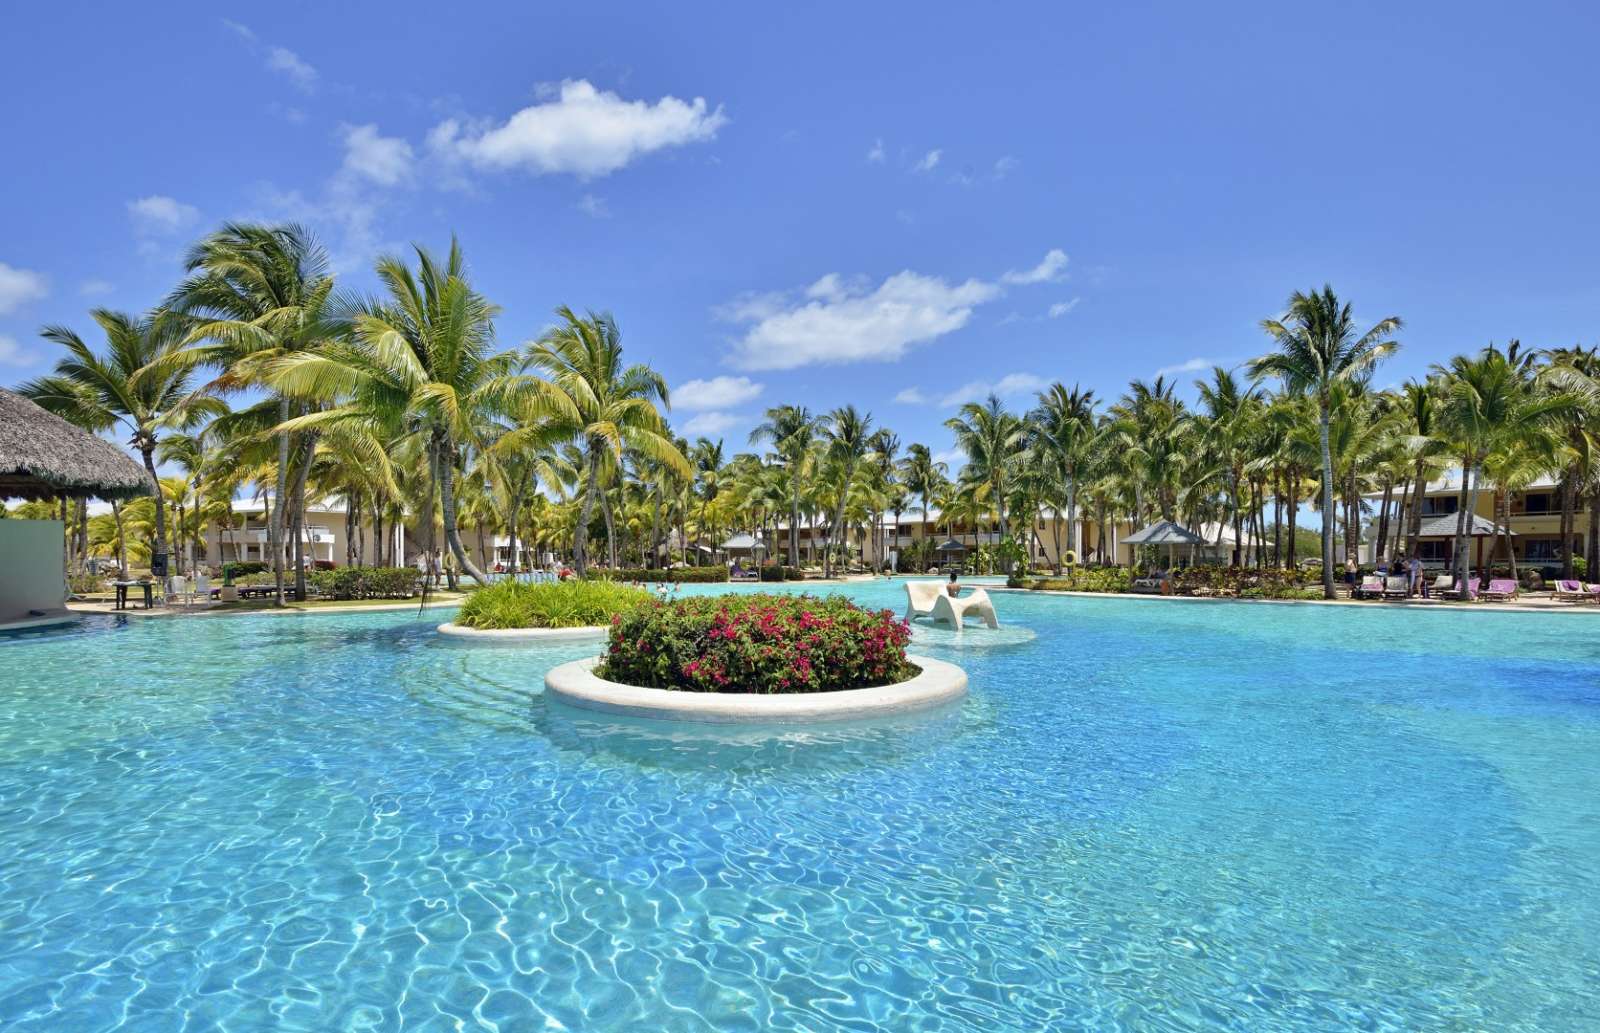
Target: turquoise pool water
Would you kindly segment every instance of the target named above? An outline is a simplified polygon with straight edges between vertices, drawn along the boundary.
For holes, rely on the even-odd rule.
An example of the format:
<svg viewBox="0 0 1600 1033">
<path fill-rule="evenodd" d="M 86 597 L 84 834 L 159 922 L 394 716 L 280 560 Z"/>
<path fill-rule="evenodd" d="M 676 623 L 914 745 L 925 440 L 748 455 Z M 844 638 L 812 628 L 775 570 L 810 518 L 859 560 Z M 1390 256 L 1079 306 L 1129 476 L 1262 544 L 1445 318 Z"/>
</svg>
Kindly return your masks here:
<svg viewBox="0 0 1600 1033">
<path fill-rule="evenodd" d="M 539 692 L 547 667 L 595 649 L 466 645 L 433 634 L 442 612 L 147 620 L 0 639 L 0 1027 L 8 1031 L 341 1030 L 1592 1030 L 1600 1027 L 1600 622 L 1582 616 L 996 596 L 1007 636 L 918 632 L 917 648 L 967 667 L 973 692 L 962 708 L 895 722 L 775 736 L 596 720 L 545 706 Z M 901 588 L 880 583 L 848 589 L 860 601 L 901 608 Z"/>
</svg>

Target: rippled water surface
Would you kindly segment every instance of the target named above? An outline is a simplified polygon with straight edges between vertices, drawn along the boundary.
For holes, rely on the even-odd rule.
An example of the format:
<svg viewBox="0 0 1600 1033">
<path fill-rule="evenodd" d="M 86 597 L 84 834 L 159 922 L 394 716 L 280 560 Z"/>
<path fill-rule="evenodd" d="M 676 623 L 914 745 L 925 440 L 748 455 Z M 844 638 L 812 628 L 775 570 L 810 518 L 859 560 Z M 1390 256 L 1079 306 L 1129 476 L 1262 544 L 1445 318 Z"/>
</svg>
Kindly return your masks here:
<svg viewBox="0 0 1600 1033">
<path fill-rule="evenodd" d="M 134 620 L 0 639 L 0 1027 L 8 1031 L 341 1030 L 1592 1030 L 1600 1028 L 1600 620 L 1580 616 L 1036 597 L 995 595 L 1005 634 L 918 632 L 915 648 L 966 667 L 973 693 L 960 708 L 887 723 L 778 734 L 598 720 L 543 703 L 542 673 L 595 647 L 477 646 L 434 635 L 441 611 Z M 901 609 L 903 590 L 884 583 L 850 588 L 858 600 Z"/>
</svg>

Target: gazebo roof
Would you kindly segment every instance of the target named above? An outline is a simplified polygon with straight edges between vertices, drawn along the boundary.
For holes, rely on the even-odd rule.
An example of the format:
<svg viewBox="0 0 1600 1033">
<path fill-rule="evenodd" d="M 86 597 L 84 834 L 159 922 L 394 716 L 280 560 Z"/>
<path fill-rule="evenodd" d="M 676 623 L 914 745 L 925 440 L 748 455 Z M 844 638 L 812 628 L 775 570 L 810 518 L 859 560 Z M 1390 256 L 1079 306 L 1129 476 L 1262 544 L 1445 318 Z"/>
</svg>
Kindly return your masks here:
<svg viewBox="0 0 1600 1033">
<path fill-rule="evenodd" d="M 0 498 L 17 497 L 36 499 L 64 494 L 76 497 L 92 496 L 104 499 L 124 499 L 154 493 L 147 471 L 117 446 L 49 412 L 16 392 L 0 388 Z"/>
<path fill-rule="evenodd" d="M 1450 513 L 1422 519 L 1417 537 L 1422 538 L 1453 538 L 1457 532 L 1457 513 Z M 1472 537 L 1496 536 L 1504 533 L 1505 529 L 1478 514 L 1472 514 L 1471 525 L 1468 534 Z M 1511 536 L 1517 536 L 1512 531 Z"/>
<path fill-rule="evenodd" d="M 937 552 L 950 552 L 967 551 L 967 546 L 952 539 L 948 538 L 934 549 Z"/>
<path fill-rule="evenodd" d="M 764 542 L 760 539 L 747 533 L 741 533 L 733 536 L 722 543 L 722 549 L 741 550 L 751 550 L 757 548 L 764 548 Z"/>
<path fill-rule="evenodd" d="M 1121 539 L 1122 543 L 1133 545 L 1203 545 L 1207 542 L 1198 534 L 1170 520 L 1161 520 Z"/>
</svg>

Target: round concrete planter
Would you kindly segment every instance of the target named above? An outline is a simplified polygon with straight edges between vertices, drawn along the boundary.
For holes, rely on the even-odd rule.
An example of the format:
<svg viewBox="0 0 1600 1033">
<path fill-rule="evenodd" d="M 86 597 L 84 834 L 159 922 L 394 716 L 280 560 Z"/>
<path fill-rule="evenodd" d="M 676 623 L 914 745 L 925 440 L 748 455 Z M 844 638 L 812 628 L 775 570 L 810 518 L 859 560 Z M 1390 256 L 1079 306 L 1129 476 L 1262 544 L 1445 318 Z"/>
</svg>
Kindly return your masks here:
<svg viewBox="0 0 1600 1033">
<path fill-rule="evenodd" d="M 967 693 L 967 676 L 961 668 L 946 662 L 918 656 L 907 657 L 921 672 L 909 681 L 875 688 L 800 694 L 710 693 L 638 687 L 603 680 L 592 673 L 601 658 L 593 657 L 558 665 L 545 676 L 545 699 L 587 710 L 658 720 L 723 723 L 816 723 L 890 716 L 938 707 L 959 699 Z"/>
<path fill-rule="evenodd" d="M 574 642 L 603 641 L 609 633 L 609 626 L 598 626 L 567 628 L 479 629 L 464 627 L 452 622 L 439 625 L 437 629 L 442 634 L 469 640 L 488 642 L 570 643 Z"/>
</svg>

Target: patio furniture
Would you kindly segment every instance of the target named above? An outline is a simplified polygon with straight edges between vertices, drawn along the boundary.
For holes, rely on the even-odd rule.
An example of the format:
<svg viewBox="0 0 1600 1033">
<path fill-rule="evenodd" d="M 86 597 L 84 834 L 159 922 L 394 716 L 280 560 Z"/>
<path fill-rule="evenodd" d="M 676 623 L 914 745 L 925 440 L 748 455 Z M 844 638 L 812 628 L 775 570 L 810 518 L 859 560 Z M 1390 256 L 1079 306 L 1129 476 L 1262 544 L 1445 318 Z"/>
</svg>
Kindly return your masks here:
<svg viewBox="0 0 1600 1033">
<path fill-rule="evenodd" d="M 1447 573 L 1438 575 L 1433 582 L 1430 589 L 1430 594 L 1436 597 L 1443 593 L 1448 593 L 1452 591 L 1454 587 L 1454 579 L 1453 575 Z"/>
<path fill-rule="evenodd" d="M 1562 580 L 1554 581 L 1553 587 L 1552 598 L 1556 600 L 1565 600 L 1575 602 L 1583 601 L 1591 597 L 1580 580 Z"/>
<path fill-rule="evenodd" d="M 942 583 L 934 581 L 909 581 L 904 585 L 907 596 L 907 607 L 905 619 L 908 623 L 918 617 L 931 617 L 937 597 L 947 594 Z"/>
<path fill-rule="evenodd" d="M 991 601 L 985 590 L 978 588 L 963 596 L 955 597 L 942 593 L 934 602 L 930 618 L 933 622 L 947 624 L 957 628 L 962 627 L 965 619 L 968 615 L 980 617 L 989 628 L 998 628 L 998 621 Z"/>
<path fill-rule="evenodd" d="M 1370 575 L 1363 578 L 1362 582 L 1351 590 L 1352 597 L 1356 599 L 1377 599 L 1383 596 L 1385 589 L 1385 583 L 1383 578 L 1375 575 Z"/>
<path fill-rule="evenodd" d="M 153 581 L 124 580 L 113 581 L 116 595 L 114 609 L 121 610 L 130 608 L 128 604 L 129 588 L 141 588 L 145 609 L 153 609 Z"/>
<path fill-rule="evenodd" d="M 1518 583 L 1513 579 L 1508 578 L 1500 579 L 1496 578 L 1490 580 L 1488 585 L 1483 594 L 1485 599 L 1489 601 L 1511 601 L 1517 598 L 1518 592 Z"/>
<path fill-rule="evenodd" d="M 1403 575 L 1391 575 L 1384 580 L 1381 594 L 1384 599 L 1405 599 L 1410 597 L 1410 581 L 1408 576 Z"/>
</svg>

